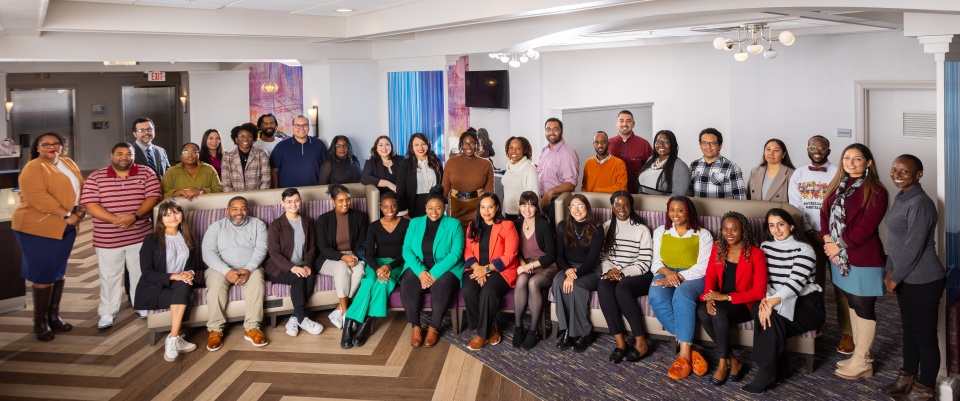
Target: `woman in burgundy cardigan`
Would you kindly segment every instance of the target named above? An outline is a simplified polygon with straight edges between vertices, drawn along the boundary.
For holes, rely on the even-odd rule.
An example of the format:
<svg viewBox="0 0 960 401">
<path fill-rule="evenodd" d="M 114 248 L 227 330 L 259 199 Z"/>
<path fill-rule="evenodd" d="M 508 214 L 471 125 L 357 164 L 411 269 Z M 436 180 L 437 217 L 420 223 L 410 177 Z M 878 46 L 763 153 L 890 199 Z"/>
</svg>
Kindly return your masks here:
<svg viewBox="0 0 960 401">
<path fill-rule="evenodd" d="M 281 193 L 281 205 L 285 214 L 273 220 L 268 227 L 268 258 L 264 266 L 270 282 L 290 285 L 290 295 L 294 310 L 292 315 L 285 327 L 287 335 L 296 336 L 300 328 L 314 335 L 320 334 L 322 326 L 305 315 L 305 306 L 314 290 L 318 270 L 315 265 L 316 249 L 314 237 L 314 223 L 312 219 L 299 213 L 302 201 L 297 188 L 288 188 Z M 300 243 L 296 244 L 299 236 Z"/>
<path fill-rule="evenodd" d="M 886 256 L 878 232 L 878 228 L 887 210 L 888 192 L 880 181 L 871 150 L 864 145 L 856 143 L 845 148 L 842 154 L 841 167 L 828 188 L 820 213 L 825 255 L 830 259 L 831 278 L 835 286 L 842 290 L 850 308 L 851 326 L 855 348 L 851 359 L 839 361 L 835 372 L 838 376 L 848 379 L 871 377 L 873 372 L 870 351 L 875 335 L 876 325 L 875 305 L 877 298 L 884 295 L 883 281 Z"/>
<path fill-rule="evenodd" d="M 750 308 L 766 296 L 767 276 L 767 267 L 764 253 L 756 244 L 755 236 L 745 216 L 737 212 L 728 212 L 723 216 L 719 238 L 715 244 L 709 261 L 704 279 L 704 292 L 698 305 L 697 312 L 701 325 L 716 345 L 719 358 L 718 366 L 710 381 L 715 386 L 723 385 L 727 380 L 738 382 L 743 376 L 744 370 L 742 364 L 731 351 L 729 338 L 731 326 L 752 320 Z"/>
</svg>

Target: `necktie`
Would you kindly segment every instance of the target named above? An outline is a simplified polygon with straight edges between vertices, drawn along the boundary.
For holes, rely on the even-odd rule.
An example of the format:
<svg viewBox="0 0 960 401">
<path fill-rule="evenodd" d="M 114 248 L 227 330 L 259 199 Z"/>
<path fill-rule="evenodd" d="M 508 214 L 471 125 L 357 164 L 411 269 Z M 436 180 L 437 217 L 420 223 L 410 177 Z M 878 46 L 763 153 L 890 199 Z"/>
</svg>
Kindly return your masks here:
<svg viewBox="0 0 960 401">
<path fill-rule="evenodd" d="M 822 167 L 808 166 L 808 169 L 811 171 L 823 172 L 827 172 L 827 168 L 826 167 Z"/>
<path fill-rule="evenodd" d="M 145 151 L 146 156 L 149 167 L 156 173 L 159 174 L 155 160 L 154 161 L 153 151 L 152 147 L 148 147 Z"/>
</svg>

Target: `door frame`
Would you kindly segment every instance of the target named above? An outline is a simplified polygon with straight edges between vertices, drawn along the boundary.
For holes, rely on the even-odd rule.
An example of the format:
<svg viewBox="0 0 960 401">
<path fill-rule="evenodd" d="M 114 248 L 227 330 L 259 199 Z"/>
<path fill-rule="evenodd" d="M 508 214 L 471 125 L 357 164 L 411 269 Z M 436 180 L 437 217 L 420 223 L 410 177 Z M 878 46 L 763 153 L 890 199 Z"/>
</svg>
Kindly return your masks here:
<svg viewBox="0 0 960 401">
<path fill-rule="evenodd" d="M 931 90 L 937 92 L 936 80 L 911 81 L 901 80 L 859 80 L 854 82 L 855 86 L 855 92 L 854 96 L 855 100 L 855 124 L 853 137 L 854 141 L 869 147 L 869 135 L 866 134 L 869 130 L 869 92 L 872 90 L 903 90 L 907 91 L 924 90 Z"/>
</svg>

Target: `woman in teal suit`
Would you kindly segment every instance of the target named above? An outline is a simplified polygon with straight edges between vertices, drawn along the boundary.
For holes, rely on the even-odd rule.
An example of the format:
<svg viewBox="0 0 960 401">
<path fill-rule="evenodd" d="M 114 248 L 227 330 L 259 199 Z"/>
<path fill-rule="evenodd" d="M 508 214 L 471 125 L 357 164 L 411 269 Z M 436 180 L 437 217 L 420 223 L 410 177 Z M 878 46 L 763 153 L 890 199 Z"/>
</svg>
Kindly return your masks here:
<svg viewBox="0 0 960 401">
<path fill-rule="evenodd" d="M 453 297 L 461 285 L 463 270 L 465 237 L 459 220 L 444 216 L 445 201 L 442 191 L 432 189 L 426 201 L 426 215 L 411 219 L 405 238 L 402 252 L 404 265 L 400 278 L 401 298 L 408 321 L 412 325 L 411 346 L 416 347 L 424 346 L 429 347 L 435 346 L 439 339 L 439 327 Z M 421 324 L 421 297 L 424 291 L 430 291 L 432 300 L 432 314 L 425 340 Z"/>
</svg>

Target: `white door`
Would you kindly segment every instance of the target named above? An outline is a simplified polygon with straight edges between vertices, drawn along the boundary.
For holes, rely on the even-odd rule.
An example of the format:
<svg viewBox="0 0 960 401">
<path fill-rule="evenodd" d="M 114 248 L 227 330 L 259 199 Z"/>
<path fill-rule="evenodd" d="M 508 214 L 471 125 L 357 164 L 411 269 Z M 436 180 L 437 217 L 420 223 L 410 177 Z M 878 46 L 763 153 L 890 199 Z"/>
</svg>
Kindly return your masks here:
<svg viewBox="0 0 960 401">
<path fill-rule="evenodd" d="M 874 157 L 882 181 L 888 191 L 891 205 L 899 190 L 894 185 L 888 174 L 897 155 L 912 154 L 924 162 L 924 175 L 920 181 L 925 192 L 935 200 L 937 196 L 937 184 L 936 100 L 936 92 L 932 90 L 878 90 L 874 89 L 869 91 L 868 129 L 865 134 Z M 930 133 L 929 129 L 922 129 L 926 118 L 933 118 L 932 136 L 923 136 Z M 886 225 L 881 223 L 880 232 L 881 238 L 886 245 Z M 834 159 L 839 161 L 842 155 L 836 155 Z M 904 129 L 906 118 L 908 129 Z"/>
</svg>

